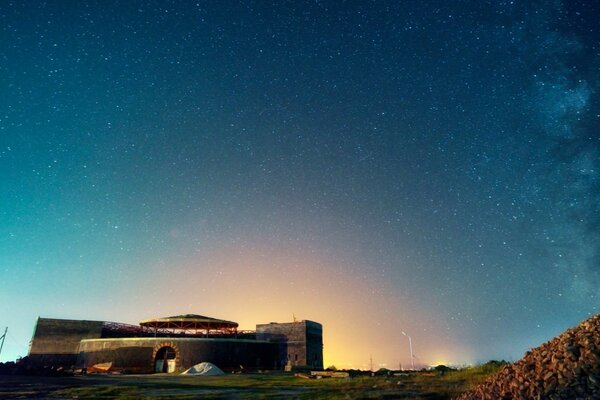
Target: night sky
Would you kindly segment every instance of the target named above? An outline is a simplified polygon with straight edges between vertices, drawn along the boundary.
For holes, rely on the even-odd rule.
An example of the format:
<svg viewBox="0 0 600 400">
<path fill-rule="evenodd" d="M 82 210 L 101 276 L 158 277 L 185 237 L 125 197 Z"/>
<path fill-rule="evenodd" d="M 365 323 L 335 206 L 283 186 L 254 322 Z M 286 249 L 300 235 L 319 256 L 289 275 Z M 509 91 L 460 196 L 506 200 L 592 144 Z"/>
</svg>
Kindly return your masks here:
<svg viewBox="0 0 600 400">
<path fill-rule="evenodd" d="M 243 329 L 253 329 L 256 323 L 309 319 L 323 323 L 325 364 L 347 367 L 387 366 L 410 365 L 407 331 L 419 365 L 446 363 L 459 364 L 498 359 L 517 360 L 527 351 L 599 311 L 600 295 L 600 4 L 595 1 L 416 1 L 205 2 L 168 1 L 28 2 L 5 0 L 0 5 L 0 328 L 9 327 L 1 361 L 26 355 L 37 316 L 135 323 L 153 317 L 193 313 L 238 321 Z"/>
</svg>

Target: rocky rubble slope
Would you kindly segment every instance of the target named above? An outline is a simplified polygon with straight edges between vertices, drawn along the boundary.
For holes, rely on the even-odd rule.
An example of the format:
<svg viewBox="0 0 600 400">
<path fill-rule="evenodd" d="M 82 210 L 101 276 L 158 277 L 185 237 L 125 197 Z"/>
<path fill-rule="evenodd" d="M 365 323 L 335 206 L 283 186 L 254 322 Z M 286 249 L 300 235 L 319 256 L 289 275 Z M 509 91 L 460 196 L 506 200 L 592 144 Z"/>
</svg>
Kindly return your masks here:
<svg viewBox="0 0 600 400">
<path fill-rule="evenodd" d="M 561 335 L 526 353 L 520 361 L 506 366 L 496 374 L 474 389 L 459 396 L 456 400 L 546 399 L 550 400 L 563 399 L 571 399 L 600 400 L 600 313 L 575 327 L 566 331 Z"/>
</svg>

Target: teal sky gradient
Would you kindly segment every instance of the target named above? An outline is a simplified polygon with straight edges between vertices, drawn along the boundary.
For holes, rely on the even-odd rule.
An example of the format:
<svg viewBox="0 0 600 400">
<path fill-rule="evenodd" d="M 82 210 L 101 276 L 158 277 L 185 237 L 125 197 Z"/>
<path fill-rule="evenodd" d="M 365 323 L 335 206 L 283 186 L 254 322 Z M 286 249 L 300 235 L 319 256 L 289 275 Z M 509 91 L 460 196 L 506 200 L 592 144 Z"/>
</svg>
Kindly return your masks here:
<svg viewBox="0 0 600 400">
<path fill-rule="evenodd" d="M 470 2 L 455 4 L 386 2 L 342 4 L 324 1 L 302 4 L 294 2 L 201 4 L 178 2 L 3 3 L 0 10 L 0 324 L 10 327 L 1 362 L 25 355 L 37 316 L 137 322 L 142 319 L 190 312 L 239 321 L 248 330 L 256 323 L 291 320 L 293 315 L 325 324 L 325 363 L 362 368 L 371 353 L 381 366 L 410 362 L 402 329 L 412 334 L 421 363 L 462 363 L 492 359 L 518 359 L 525 351 L 598 312 L 600 280 L 600 178 L 598 6 L 581 2 Z"/>
</svg>

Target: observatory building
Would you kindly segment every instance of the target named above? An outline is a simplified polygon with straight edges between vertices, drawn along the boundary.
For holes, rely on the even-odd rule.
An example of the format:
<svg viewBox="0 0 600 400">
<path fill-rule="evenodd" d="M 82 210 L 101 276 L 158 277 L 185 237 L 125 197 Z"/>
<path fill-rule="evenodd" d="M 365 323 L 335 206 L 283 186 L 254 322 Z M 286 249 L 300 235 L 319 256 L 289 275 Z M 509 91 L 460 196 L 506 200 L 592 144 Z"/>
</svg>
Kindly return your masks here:
<svg viewBox="0 0 600 400">
<path fill-rule="evenodd" d="M 302 368 L 323 369 L 322 324 L 306 320 L 287 323 L 258 324 L 255 331 L 238 331 L 238 324 L 235 322 L 191 314 L 177 316 L 144 320 L 138 325 L 99 321 L 74 320 L 38 318 L 30 348 L 29 360 L 33 365 L 85 369 L 89 371 L 98 370 L 120 371 L 128 373 L 174 372 L 189 368 L 201 362 L 210 362 L 225 370 L 242 369 L 248 370 L 267 369 Z"/>
</svg>

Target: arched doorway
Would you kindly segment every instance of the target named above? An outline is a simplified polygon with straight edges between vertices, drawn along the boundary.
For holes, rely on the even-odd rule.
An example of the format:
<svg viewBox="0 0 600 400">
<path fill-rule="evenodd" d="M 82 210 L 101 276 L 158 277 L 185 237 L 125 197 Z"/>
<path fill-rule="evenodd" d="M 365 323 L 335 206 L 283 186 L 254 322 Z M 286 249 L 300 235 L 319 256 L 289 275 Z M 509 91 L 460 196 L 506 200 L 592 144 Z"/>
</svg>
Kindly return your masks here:
<svg viewBox="0 0 600 400">
<path fill-rule="evenodd" d="M 155 361 L 155 365 L 154 372 L 165 372 L 170 373 L 175 372 L 176 364 L 176 357 L 177 355 L 175 349 L 169 346 L 165 346 L 156 351 Z"/>
</svg>

